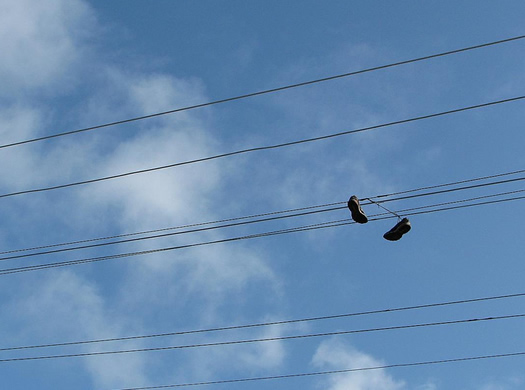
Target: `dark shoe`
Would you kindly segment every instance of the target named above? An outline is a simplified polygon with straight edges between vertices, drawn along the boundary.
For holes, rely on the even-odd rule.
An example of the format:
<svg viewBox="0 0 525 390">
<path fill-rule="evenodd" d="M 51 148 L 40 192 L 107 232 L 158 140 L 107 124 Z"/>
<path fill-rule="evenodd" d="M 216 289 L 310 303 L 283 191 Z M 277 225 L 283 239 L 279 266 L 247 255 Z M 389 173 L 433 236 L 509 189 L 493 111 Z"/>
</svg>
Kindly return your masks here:
<svg viewBox="0 0 525 390">
<path fill-rule="evenodd" d="M 349 209 L 351 213 L 352 219 L 356 222 L 362 224 L 367 223 L 368 221 L 367 217 L 361 208 L 359 204 L 359 202 L 358 198 L 354 195 L 352 196 L 351 196 L 347 204 Z"/>
<path fill-rule="evenodd" d="M 409 222 L 408 218 L 404 218 L 394 226 L 391 230 L 384 234 L 384 238 L 390 241 L 396 241 L 400 239 L 403 235 L 409 231 L 410 231 L 411 227 L 410 220 Z"/>
</svg>

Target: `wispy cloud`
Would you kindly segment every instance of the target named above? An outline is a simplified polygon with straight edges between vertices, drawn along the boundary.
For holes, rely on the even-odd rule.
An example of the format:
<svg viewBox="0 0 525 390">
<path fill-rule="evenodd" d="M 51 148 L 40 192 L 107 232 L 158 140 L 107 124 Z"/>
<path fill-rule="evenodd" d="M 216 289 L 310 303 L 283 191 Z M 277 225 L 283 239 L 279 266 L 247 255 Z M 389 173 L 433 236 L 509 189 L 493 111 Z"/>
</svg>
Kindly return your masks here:
<svg viewBox="0 0 525 390">
<path fill-rule="evenodd" d="M 86 3 L 80 0 L 65 1 L 59 0 L 40 1 L 24 0 L 14 2 L 7 0 L 1 0 L 0 5 L 0 51 L 3 57 L 0 67 L 0 78 L 2 82 L 1 96 L 6 97 L 20 96 L 25 93 L 47 88 L 47 94 L 55 89 L 69 89 L 67 81 L 71 84 L 74 80 L 70 71 L 78 62 L 87 46 L 79 46 L 90 34 L 95 23 L 94 14 Z"/>
<path fill-rule="evenodd" d="M 114 337 L 121 335 L 125 321 L 109 309 L 101 292 L 91 281 L 71 271 L 60 271 L 40 278 L 36 289 L 18 289 L 18 294 L 12 297 L 1 309 L 4 319 L 8 314 L 11 322 L 19 325 L 14 329 L 9 329 L 9 324 L 3 327 L 3 335 L 9 335 L 9 345 L 33 344 L 36 339 L 41 343 L 48 343 Z M 144 382 L 144 356 L 137 354 L 97 358 L 80 358 L 74 362 L 85 366 L 87 370 L 93 374 L 93 383 L 98 386 L 120 386 L 124 383 L 131 385 Z M 39 354 L 81 353 L 101 350 L 99 345 L 88 345 L 73 349 L 47 349 Z M 130 348 L 132 343 L 120 344 L 120 348 Z M 27 352 L 16 356 L 32 355 Z"/>
<path fill-rule="evenodd" d="M 2 330 L 13 343 L 36 343 L 40 340 L 78 340 L 162 331 L 247 320 L 248 316 L 260 317 L 275 311 L 269 301 L 280 298 L 279 280 L 261 253 L 240 244 L 133 259 L 105 267 L 105 271 L 92 273 L 89 267 L 52 272 L 34 280 L 34 284 L 18 284 L 16 295 L 6 295 L 1 309 L 3 313 L 15 312 L 16 330 L 5 324 Z M 0 112 L 0 129 L 3 140 L 19 140 L 41 134 L 46 127 L 52 101 L 35 101 L 31 95 L 39 93 L 55 96 L 57 89 L 71 96 L 71 112 L 60 120 L 80 127 L 88 121 L 107 121 L 107 117 L 140 115 L 206 100 L 205 90 L 198 79 L 185 80 L 156 72 L 131 72 L 123 66 L 100 62 L 96 56 L 89 56 L 90 65 L 98 72 L 83 74 L 79 59 L 91 49 L 85 41 L 87 30 L 96 35 L 96 22 L 92 9 L 83 1 L 56 0 L 44 2 L 25 0 L 17 3 L 2 1 L 0 16 L 0 51 L 7 57 L 0 67 L 3 92 L 20 90 L 16 104 L 6 105 Z M 229 213 L 230 205 L 217 203 L 225 194 L 224 180 L 228 174 L 213 164 L 203 164 L 176 170 L 164 171 L 38 197 L 37 213 L 30 213 L 29 203 L 12 201 L 8 214 L 17 227 L 5 232 L 5 240 L 15 245 L 23 230 L 24 221 L 31 218 L 36 229 L 47 221 L 47 228 L 40 236 L 43 243 L 71 236 L 64 233 L 101 235 L 105 232 L 127 232 L 216 219 Z M 210 131 L 206 114 L 182 113 L 130 126 L 122 130 L 80 139 L 66 138 L 47 143 L 5 150 L 1 155 L 2 192 L 124 172 L 216 153 L 219 143 Z M 95 357 L 76 360 L 97 387 L 105 388 L 140 385 L 163 377 L 148 375 L 148 362 L 157 360 L 137 354 L 115 357 Z M 224 369 L 225 362 L 234 362 L 237 369 L 264 370 L 279 364 L 285 355 L 284 346 L 276 343 L 250 346 L 230 352 L 204 353 L 208 373 Z M 244 314 L 254 293 L 265 290 L 269 300 L 259 313 Z M 68 78 L 77 76 L 81 99 L 68 88 Z M 209 233 L 190 240 L 221 239 L 223 234 Z M 192 372 L 191 361 L 179 364 L 177 372 Z M 126 248 L 151 248 L 151 242 Z M 118 348 L 143 345 L 138 343 L 123 343 Z M 100 346 L 91 346 L 84 350 L 99 350 Z"/>
<path fill-rule="evenodd" d="M 383 362 L 344 343 L 335 337 L 320 344 L 312 360 L 312 364 L 316 367 L 325 370 L 332 370 L 356 368 L 369 367 L 384 365 Z M 373 389 L 396 390 L 405 389 L 406 387 L 404 382 L 395 379 L 384 370 L 375 370 L 371 371 L 363 371 L 331 376 L 322 380 L 322 388 L 332 390 L 362 390 Z"/>
</svg>

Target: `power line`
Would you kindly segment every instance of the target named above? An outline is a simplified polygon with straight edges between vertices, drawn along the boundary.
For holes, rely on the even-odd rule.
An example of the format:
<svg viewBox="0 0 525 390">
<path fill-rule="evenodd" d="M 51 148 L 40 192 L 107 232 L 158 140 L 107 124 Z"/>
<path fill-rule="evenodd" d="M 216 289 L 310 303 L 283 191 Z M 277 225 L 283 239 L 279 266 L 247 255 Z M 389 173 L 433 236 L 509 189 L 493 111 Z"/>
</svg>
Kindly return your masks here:
<svg viewBox="0 0 525 390">
<path fill-rule="evenodd" d="M 189 224 L 172 227 L 161 228 L 150 230 L 103 237 L 79 240 L 54 244 L 44 245 L 27 248 L 4 251 L 0 252 L 0 255 L 52 248 L 86 243 L 128 237 L 156 233 L 187 228 L 191 228 L 222 223 L 256 218 L 291 213 L 301 211 L 317 209 L 346 204 L 346 202 L 331 202 L 333 203 L 296 208 L 285 210 L 262 213 L 245 216 L 223 219 L 212 221 Z M 368 198 L 376 199 L 416 192 L 424 190 L 447 187 L 460 184 L 491 179 L 506 176 L 524 173 L 525 169 L 513 171 L 479 177 L 441 184 L 421 187 L 414 189 L 407 190 L 386 194 L 374 196 Z M 384 200 L 380 202 L 391 201 L 389 200 Z"/>
<path fill-rule="evenodd" d="M 274 236 L 283 234 L 301 232 L 348 225 L 355 224 L 347 219 L 341 220 L 333 221 L 267 232 L 216 240 L 148 250 L 111 255 L 82 259 L 42 264 L 11 268 L 0 269 L 0 276 L 10 274 L 62 267 L 117 259 L 170 251 L 221 243 L 225 243 L 256 238 Z M 470 207 L 525 199 L 525 196 L 516 197 L 463 205 L 424 211 L 406 213 L 401 210 L 397 213 L 402 213 L 407 216 L 426 214 Z M 393 218 L 391 216 L 387 216 L 373 219 L 369 217 L 369 221 L 374 221 Z M 418 209 L 432 207 L 436 207 L 436 205 L 418 207 Z M 456 202 L 447 202 L 451 204 Z"/>
<path fill-rule="evenodd" d="M 79 240 L 61 243 L 37 246 L 29 248 L 18 249 L 0 252 L 1 255 L 6 254 L 29 251 L 64 246 L 86 243 L 90 242 L 108 240 L 113 239 L 161 232 L 210 225 L 227 222 L 250 219 L 259 217 L 289 213 L 293 212 L 333 206 L 347 203 L 345 202 L 336 202 L 327 204 L 304 207 L 280 211 L 276 211 L 257 214 L 246 216 L 236 217 L 212 221 L 196 223 L 156 229 L 138 232 L 128 233 L 103 237 Z"/>
<path fill-rule="evenodd" d="M 35 265 L 3 269 L 0 269 L 0 276 L 9 274 L 39 270 L 97 262 L 137 256 L 189 248 L 220 243 L 232 242 L 241 240 L 272 236 L 290 233 L 293 233 L 354 224 L 354 222 L 347 219 L 333 221 L 267 232 L 237 237 L 169 247 L 133 252 L 89 258 Z M 499 203 L 509 201 L 525 199 L 525 196 L 517 197 L 458 206 L 454 206 L 433 210 L 414 212 L 413 210 L 439 206 L 458 202 L 447 202 L 442 204 L 426 206 L 398 211 L 408 216 L 432 213 L 475 206 Z M 368 221 L 374 221 L 392 218 L 388 213 L 376 214 L 388 216 L 372 219 Z M 406 211 L 412 211 L 407 214 Z"/>
<path fill-rule="evenodd" d="M 141 241 L 151 239 L 155 239 L 167 237 L 184 234 L 206 231 L 232 227 L 277 220 L 294 217 L 303 216 L 332 211 L 344 209 L 344 205 L 339 207 L 335 207 L 286 215 L 275 216 L 247 221 L 231 223 L 221 225 L 204 227 L 168 233 L 164 233 L 151 236 L 126 239 L 104 243 L 92 244 L 68 248 L 50 250 L 46 251 L 27 254 L 15 255 L 4 257 L 0 257 L 0 261 L 16 259 L 63 252 L 85 249 L 104 246 L 126 243 Z"/>
<path fill-rule="evenodd" d="M 391 308 L 339 314 L 276 321 L 219 327 L 172 332 L 168 332 L 153 334 L 89 340 L 53 343 L 34 345 L 8 347 L 0 348 L 0 352 L 33 349 L 79 345 L 123 341 L 185 335 L 254 328 L 308 322 L 336 319 L 379 314 L 398 312 L 456 305 L 461 304 L 466 304 L 521 297 L 525 297 L 525 292 L 523 293 L 518 293 L 458 300 L 407 306 Z"/>
<path fill-rule="evenodd" d="M 405 215 L 411 216 L 415 215 L 428 214 L 438 212 L 454 210 L 459 209 L 485 205 L 501 203 L 510 201 L 521 200 L 525 199 L 525 196 L 521 196 L 517 197 L 509 198 L 490 201 L 481 202 L 470 204 L 458 206 L 454 206 L 432 210 L 423 211 L 417 212 L 412 212 L 406 213 L 402 211 Z M 433 207 L 431 206 L 424 206 L 420 208 Z M 452 202 L 446 202 L 450 204 L 453 203 L 457 203 L 454 201 Z M 407 209 L 407 211 L 409 210 L 411 209 Z"/>
<path fill-rule="evenodd" d="M 95 183 L 140 174 L 172 168 L 187 165 L 253 152 L 275 149 L 328 139 L 336 137 L 388 127 L 452 114 L 516 101 L 525 99 L 525 95 L 479 104 L 440 112 L 386 123 L 321 136 L 280 143 L 266 146 L 254 147 L 215 155 L 166 165 L 132 171 L 103 177 L 58 185 L 19 191 L 0 195 L 0 198 L 4 198 L 26 194 L 36 193 Z"/>
<path fill-rule="evenodd" d="M 393 201 L 404 200 L 411 199 L 423 196 L 428 196 L 447 193 L 465 190 L 495 185 L 506 184 L 525 180 L 525 177 L 521 177 L 519 178 L 509 179 L 486 183 L 466 186 L 449 189 L 430 192 L 422 194 L 411 195 L 390 199 L 382 200 L 380 203 L 383 203 Z M 370 204 L 375 202 L 370 202 Z M 376 202 L 374 203 L 378 203 L 380 202 Z"/>
<path fill-rule="evenodd" d="M 195 386 L 212 385 L 270 380 L 286 379 L 304 377 L 339 374 L 375 370 L 406 367 L 415 367 L 420 366 L 462 362 L 510 357 L 525 356 L 525 352 L 520 352 L 500 354 L 487 355 L 456 358 L 445 359 L 429 361 L 423 361 L 407 363 L 402 363 L 378 366 L 372 366 L 337 370 L 290 374 L 270 376 L 232 379 L 186 383 L 174 384 L 169 385 L 151 386 L 116 389 L 114 390 L 151 390 L 171 388 Z"/>
<path fill-rule="evenodd" d="M 448 51 L 411 59 L 350 72 L 283 86 L 254 92 L 194 105 L 187 106 L 170 110 L 107 123 L 103 124 L 49 135 L 6 144 L 0 145 L 0 149 L 41 141 L 59 137 L 81 133 L 109 127 L 176 113 L 234 101 L 286 90 L 324 82 L 356 75 L 385 69 L 445 56 L 497 45 L 523 39 L 525 35 L 521 35 L 513 37 Z"/>
<path fill-rule="evenodd" d="M 0 261 L 10 260 L 65 252 L 106 246 L 162 238 L 178 235 L 219 229 L 277 220 L 340 210 L 346 208 L 346 206 L 339 206 L 285 215 L 280 215 L 240 222 L 236 222 L 213 226 L 203 227 L 143 237 L 130 238 L 102 243 L 84 245 L 80 246 L 22 254 L 0 257 Z M 517 178 L 498 181 L 443 190 L 389 199 L 381 201 L 381 203 L 415 198 L 477 188 L 494 185 L 507 184 L 513 182 L 525 180 L 525 176 Z M 462 202 L 512 194 L 523 192 L 523 190 L 512 191 L 478 197 L 459 201 Z M 372 202 L 363 202 L 363 205 L 367 205 L 372 204 Z M 323 206 L 312 206 L 310 208 L 318 208 Z M 440 204 L 439 206 L 458 202 Z M 337 204 L 343 204 L 346 202 L 338 202 Z M 403 193 L 412 192 L 410 191 L 404 191 Z M 239 219 L 244 219 L 247 217 L 242 217 Z M 267 214 L 276 214 L 277 212 Z"/>
<path fill-rule="evenodd" d="M 469 202 L 476 200 L 486 199 L 501 196 L 514 194 L 521 193 L 525 192 L 525 189 L 521 189 L 519 190 L 510 191 L 499 193 L 479 196 L 466 199 L 451 201 L 443 202 L 435 204 L 422 206 L 400 210 L 397 211 L 397 213 L 401 213 L 405 215 L 418 215 L 413 211 L 426 209 L 439 207 L 441 209 L 427 211 L 424 213 L 430 213 L 436 211 L 443 211 L 457 208 L 455 207 L 443 208 L 443 206 L 448 206 L 454 204 Z M 490 204 L 495 203 L 499 203 L 500 201 L 517 200 L 525 197 L 518 197 L 516 198 L 510 198 L 499 200 L 495 200 L 490 202 Z M 487 204 L 489 202 L 481 202 L 478 203 L 460 206 L 460 208 L 464 208 L 472 206 Z M 385 213 L 377 214 L 378 215 L 391 215 L 390 211 Z"/>
<path fill-rule="evenodd" d="M 243 236 L 204 242 L 154 249 L 142 251 L 103 256 L 90 258 L 59 262 L 4 269 L 0 269 L 0 276 L 8 274 L 60 267 L 83 264 L 116 259 L 163 252 L 214 244 L 231 242 L 262 237 L 278 235 L 288 233 L 310 230 L 314 230 L 323 227 L 333 227 L 330 225 L 336 222 L 340 224 L 332 226 L 340 226 L 354 223 L 348 222 L 348 219 L 341 220 L 295 228 L 286 229 Z"/>
<path fill-rule="evenodd" d="M 295 340 L 310 338 L 335 336 L 344 335 L 408 329 L 469 323 L 493 321 L 497 320 L 521 318 L 525 317 L 525 314 L 517 314 L 458 320 L 433 322 L 394 326 L 371 328 L 352 330 L 317 333 L 252 339 L 235 340 L 216 342 L 157 347 L 122 350 L 117 350 L 68 354 L 64 354 L 20 357 L 0 359 L 0 363 L 42 360 L 96 356 L 122 354 L 145 352 L 152 352 L 210 347 L 216 347 L 220 346 L 248 344 L 263 342 Z"/>
<path fill-rule="evenodd" d="M 418 191 L 433 189 L 446 187 L 478 181 L 486 180 L 506 176 L 524 173 L 525 169 L 521 169 L 523 170 L 518 170 L 496 174 L 489 175 L 468 179 L 442 184 L 426 186 L 415 189 L 400 191 L 392 193 L 370 197 L 373 199 L 388 197 L 414 192 L 420 192 Z"/>
</svg>

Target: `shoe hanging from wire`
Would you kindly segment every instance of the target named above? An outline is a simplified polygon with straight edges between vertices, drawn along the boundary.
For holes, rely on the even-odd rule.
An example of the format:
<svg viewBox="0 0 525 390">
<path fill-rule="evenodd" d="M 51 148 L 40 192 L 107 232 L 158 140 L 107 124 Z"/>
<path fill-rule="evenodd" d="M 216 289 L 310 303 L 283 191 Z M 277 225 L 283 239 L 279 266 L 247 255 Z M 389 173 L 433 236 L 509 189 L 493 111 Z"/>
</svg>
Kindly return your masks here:
<svg viewBox="0 0 525 390">
<path fill-rule="evenodd" d="M 361 208 L 360 204 L 359 203 L 359 199 L 354 195 L 352 196 L 351 196 L 347 204 L 351 214 L 353 220 L 358 223 L 363 224 L 368 222 L 368 219 L 366 215 Z"/>
</svg>

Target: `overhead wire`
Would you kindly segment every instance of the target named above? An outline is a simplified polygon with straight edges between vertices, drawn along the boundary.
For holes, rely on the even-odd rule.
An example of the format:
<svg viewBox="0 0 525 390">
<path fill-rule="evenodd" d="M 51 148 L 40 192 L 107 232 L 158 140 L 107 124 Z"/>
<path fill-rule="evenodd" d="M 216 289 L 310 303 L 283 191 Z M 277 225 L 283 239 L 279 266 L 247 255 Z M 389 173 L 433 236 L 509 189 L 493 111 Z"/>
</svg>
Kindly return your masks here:
<svg viewBox="0 0 525 390">
<path fill-rule="evenodd" d="M 229 218 L 212 221 L 188 224 L 171 227 L 161 228 L 109 236 L 72 241 L 46 245 L 35 246 L 27 248 L 17 249 L 5 251 L 0 251 L 0 255 L 31 251 L 86 243 L 135 236 L 196 227 L 256 218 L 283 214 L 287 214 L 302 211 L 329 207 L 346 204 L 346 202 L 333 202 L 325 204 L 309 206 L 278 211 L 274 211 L 249 215 L 245 216 Z M 425 186 L 413 189 L 399 191 L 392 193 L 373 196 L 368 198 L 376 199 L 417 192 L 424 190 L 440 188 L 501 177 L 525 173 L 525 169 L 489 175 L 452 182 L 442 183 L 443 184 Z"/>
<path fill-rule="evenodd" d="M 380 202 L 370 202 L 364 204 L 384 203 L 392 201 L 395 201 L 411 199 L 423 196 L 428 196 L 448 193 L 465 190 L 495 185 L 506 184 L 525 180 L 525 177 L 518 177 L 520 178 L 509 179 L 486 183 L 472 185 L 442 190 L 424 193 L 424 194 L 407 195 L 399 197 L 383 200 Z"/>
<path fill-rule="evenodd" d="M 213 347 L 250 344 L 264 342 L 298 340 L 302 339 L 367 333 L 429 327 L 481 322 L 511 319 L 524 318 L 525 313 L 516 314 L 464 319 L 458 320 L 430 322 L 404 325 L 337 331 L 272 337 L 249 339 L 221 341 L 204 343 L 199 343 L 169 346 L 103 351 L 79 353 L 33 356 L 6 358 L 0 359 L 0 363 L 4 363 L 56 359 L 86 357 L 147 352 L 155 352 L 173 350 L 190 349 L 208 347 Z"/>
<path fill-rule="evenodd" d="M 33 265 L 28 266 L 0 269 L 0 276 L 11 274 L 76 265 L 91 263 L 150 254 L 159 253 L 208 245 L 238 241 L 256 238 L 266 237 L 298 232 L 309 231 L 342 226 L 354 224 L 355 222 L 344 219 L 332 221 L 279 230 L 229 238 L 188 244 L 174 246 L 140 251 L 116 254 L 96 257 L 73 260 Z M 464 208 L 505 202 L 525 199 L 525 196 L 515 197 L 495 200 L 457 206 L 441 207 L 435 210 L 417 211 L 404 212 L 403 210 L 398 210 L 397 213 L 403 213 L 407 216 L 433 213 Z M 369 221 L 374 221 L 392 218 L 392 216 L 369 218 Z M 423 206 L 418 208 L 436 207 L 435 206 Z M 457 201 L 448 203 L 457 203 Z"/>
<path fill-rule="evenodd" d="M 333 204 L 343 204 L 346 202 L 338 202 L 326 205 L 330 208 L 323 206 L 316 206 L 304 207 L 300 209 L 311 209 L 308 211 L 284 215 L 274 215 L 280 212 L 267 213 L 273 215 L 268 217 L 239 222 L 235 222 L 219 225 L 203 227 L 199 227 L 187 230 L 180 230 L 168 233 L 164 233 L 143 237 L 128 238 L 115 241 L 93 244 L 89 244 L 66 248 L 54 249 L 31 253 L 17 254 L 11 254 L 16 251 L 10 251 L 11 255 L 0 257 L 0 261 L 10 260 L 72 251 L 133 242 L 169 237 L 177 235 L 206 231 L 271 221 L 310 215 L 340 210 L 346 208 L 345 206 L 329 207 Z M 381 203 L 415 198 L 483 187 L 510 183 L 525 180 L 525 176 L 516 178 L 503 180 L 436 191 L 432 192 L 382 200 Z M 470 200 L 476 200 L 488 197 L 507 195 L 523 191 L 519 190 L 481 197 L 469 199 Z M 363 205 L 378 203 L 373 201 L 364 201 Z M 400 194 L 405 194 L 414 190 L 400 192 Z M 381 195 L 372 198 L 372 199 L 382 197 Z M 241 217 L 238 219 L 245 219 L 249 217 Z M 436 188 L 439 186 L 432 186 L 429 188 Z M 315 207 L 317 210 L 310 210 Z M 170 228 L 174 230 L 179 228 Z M 20 249 L 15 252 L 20 252 Z M 200 224 L 193 224 L 195 226 Z"/>
<path fill-rule="evenodd" d="M 210 225 L 227 222 L 250 219 L 259 217 L 282 214 L 300 211 L 326 207 L 343 204 L 346 202 L 336 202 L 321 205 L 317 205 L 278 211 L 267 212 L 245 216 L 222 219 L 213 221 L 203 222 L 181 225 L 178 226 L 161 228 L 138 232 L 126 233 L 116 235 L 79 240 L 53 244 L 36 246 L 28 248 L 17 249 L 0 252 L 0 255 L 21 252 L 44 249 L 63 246 L 73 245 L 97 241 L 100 241 L 133 236 L 142 235 L 161 232 Z"/>
<path fill-rule="evenodd" d="M 126 243 L 142 241 L 150 239 L 155 239 L 169 237 L 177 235 L 213 230 L 245 225 L 282 219 L 294 217 L 303 216 L 332 211 L 343 209 L 344 207 L 334 207 L 317 210 L 307 211 L 293 214 L 276 216 L 257 219 L 214 226 L 203 227 L 167 233 L 158 234 L 151 236 L 124 239 L 117 241 L 113 241 L 102 243 L 85 245 L 81 246 L 51 250 L 33 253 L 7 256 L 5 257 L 0 257 L 0 261 L 31 257 L 40 255 L 44 255 L 77 250 L 86 249 L 104 246 Z"/>
<path fill-rule="evenodd" d="M 376 366 L 369 366 L 336 370 L 312 372 L 256 377 L 207 381 L 182 383 L 176 384 L 153 386 L 146 386 L 129 388 L 115 389 L 113 390 L 152 390 L 172 388 L 211 385 L 228 384 L 259 381 L 287 379 L 303 377 L 342 374 L 347 373 L 407 367 L 413 367 L 442 364 L 502 358 L 511 357 L 525 356 L 525 351 L 519 352 L 475 356 L 434 360 L 413 362 L 392 364 Z"/>
<path fill-rule="evenodd" d="M 399 191 L 391 193 L 376 196 L 370 198 L 374 199 L 386 197 L 390 197 L 404 194 L 409 193 L 432 189 L 441 188 L 456 185 L 491 179 L 512 175 L 518 174 L 525 173 L 525 169 L 517 170 L 506 172 L 479 177 L 461 180 L 442 184 L 425 186 L 414 189 Z"/>
<path fill-rule="evenodd" d="M 419 210 L 439 207 L 439 209 L 435 211 L 448 210 L 443 208 L 443 206 L 448 206 L 454 204 L 469 202 L 476 200 L 486 199 L 496 197 L 514 194 L 521 193 L 525 192 L 525 189 L 520 189 L 518 190 L 508 191 L 499 193 L 484 195 L 473 197 L 466 199 L 455 200 L 443 202 L 435 204 L 421 206 L 397 210 L 396 214 L 401 213 L 405 214 L 409 211 L 413 215 L 415 215 L 414 211 Z M 504 201 L 521 199 L 523 197 L 519 197 L 515 198 L 511 198 L 503 199 Z M 378 214 L 376 215 L 386 215 L 391 214 L 390 210 L 389 212 Z M 482 202 L 483 203 L 478 203 L 472 204 L 472 206 L 486 204 Z M 489 204 L 497 203 L 500 201 L 498 200 L 492 202 Z M 471 205 L 463 205 L 462 208 L 468 207 Z"/>
<path fill-rule="evenodd" d="M 96 344 L 112 342 L 137 340 L 206 333 L 245 329 L 294 324 L 301 323 L 372 315 L 425 309 L 432 308 L 483 302 L 525 297 L 525 292 L 520 293 L 516 293 L 457 300 L 430 303 L 364 311 L 311 317 L 283 320 L 217 327 L 151 334 L 108 338 L 77 341 L 61 342 L 33 345 L 6 347 L 0 347 L 0 352 L 57 347 L 73 346 L 91 344 Z"/>
<path fill-rule="evenodd" d="M 132 171 L 91 179 L 51 186 L 0 194 L 0 198 L 4 198 L 16 196 L 43 192 L 100 182 L 110 180 L 146 173 L 198 163 L 248 153 L 275 149 L 307 143 L 319 141 L 341 136 L 353 134 L 412 122 L 473 110 L 521 100 L 525 99 L 525 95 L 493 101 L 454 109 L 385 123 L 331 134 L 264 146 L 248 148 L 180 162 L 149 168 Z"/>
<path fill-rule="evenodd" d="M 261 233 L 254 234 L 250 235 L 183 245 L 141 251 L 102 256 L 89 258 L 28 266 L 3 269 L 0 269 L 0 275 L 31 271 L 90 263 L 96 262 L 137 256 L 195 247 L 219 243 L 223 243 L 255 238 L 266 237 L 290 233 L 300 232 L 347 225 L 355 223 L 346 218 L 339 220 L 320 223 Z M 441 207 L 440 209 L 415 212 L 415 210 L 428 208 L 467 201 L 468 200 L 447 202 L 435 205 L 424 206 L 398 211 L 403 213 L 408 216 L 432 213 L 475 206 L 491 204 L 509 201 L 525 199 L 525 195 L 521 197 L 517 197 L 458 206 L 453 206 L 445 208 Z M 372 218 L 368 221 L 375 221 L 392 218 L 388 213 L 375 214 L 380 218 Z M 380 217 L 386 214 L 386 217 Z"/>
<path fill-rule="evenodd" d="M 518 196 L 520 197 L 515 197 L 495 200 L 475 203 L 457 206 L 444 207 L 440 207 L 439 209 L 423 211 L 416 212 L 413 210 L 431 207 L 436 207 L 434 206 L 423 206 L 416 208 L 409 209 L 398 211 L 399 212 L 409 216 L 433 213 L 454 210 L 485 205 L 495 204 L 500 203 L 518 200 L 524 200 L 525 196 Z M 451 202 L 442 203 L 442 205 L 448 204 L 452 204 L 457 203 L 462 201 L 449 201 Z M 519 192 L 523 192 L 520 189 Z M 479 197 L 480 199 L 485 197 Z"/>
<path fill-rule="evenodd" d="M 239 100 L 301 87 L 352 76 L 385 69 L 418 62 L 488 47 L 520 40 L 524 39 L 525 35 L 520 35 L 512 37 L 457 49 L 433 54 L 406 60 L 391 63 L 378 66 L 325 77 L 278 87 L 249 93 L 236 96 L 183 107 L 177 108 L 171 110 L 154 113 L 102 124 L 54 134 L 9 143 L 0 145 L 0 149 L 12 147 L 21 145 L 90 131 L 153 118 L 181 112 Z"/>
</svg>

